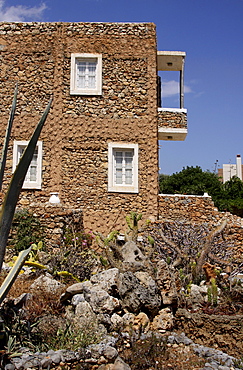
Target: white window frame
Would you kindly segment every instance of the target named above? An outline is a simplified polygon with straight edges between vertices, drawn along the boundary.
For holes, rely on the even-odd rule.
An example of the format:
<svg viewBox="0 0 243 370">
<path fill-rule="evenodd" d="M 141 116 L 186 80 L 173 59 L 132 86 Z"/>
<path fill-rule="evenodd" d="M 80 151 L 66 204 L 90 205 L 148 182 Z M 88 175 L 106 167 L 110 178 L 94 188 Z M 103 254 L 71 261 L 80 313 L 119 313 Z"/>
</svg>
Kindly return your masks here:
<svg viewBox="0 0 243 370">
<path fill-rule="evenodd" d="M 42 181 L 42 141 L 38 141 L 36 146 L 37 150 L 37 166 L 36 181 L 25 180 L 22 187 L 24 189 L 41 189 Z M 17 165 L 21 156 L 20 153 L 20 148 L 21 150 L 27 146 L 29 142 L 27 141 L 16 141 L 15 139 L 13 149 L 13 172 L 14 172 Z M 29 169 L 26 176 L 27 179 L 28 177 Z"/>
<path fill-rule="evenodd" d="M 73 95 L 102 95 L 102 54 L 79 53 L 72 53 L 71 56 L 71 65 L 70 88 L 70 94 Z M 87 61 L 87 62 L 91 61 L 95 61 L 96 63 L 96 86 L 93 88 L 79 88 L 77 85 L 77 62 L 80 61 Z"/>
<path fill-rule="evenodd" d="M 112 142 L 108 144 L 108 192 L 118 192 L 135 193 L 139 193 L 138 180 L 138 151 L 139 149 L 138 144 L 130 143 L 121 143 L 117 142 L 117 143 Z M 126 184 L 115 184 L 115 151 L 124 151 L 129 150 L 133 151 L 132 172 L 132 185 Z"/>
</svg>

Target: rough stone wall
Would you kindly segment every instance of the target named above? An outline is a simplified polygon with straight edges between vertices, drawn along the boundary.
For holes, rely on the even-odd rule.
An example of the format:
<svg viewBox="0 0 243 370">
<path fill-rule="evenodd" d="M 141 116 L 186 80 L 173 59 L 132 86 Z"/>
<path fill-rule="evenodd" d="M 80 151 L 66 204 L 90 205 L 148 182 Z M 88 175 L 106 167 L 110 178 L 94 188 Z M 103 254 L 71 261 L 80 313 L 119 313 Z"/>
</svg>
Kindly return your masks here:
<svg viewBox="0 0 243 370">
<path fill-rule="evenodd" d="M 3 139 L 15 85 L 17 81 L 19 86 L 18 103 L 10 147 L 3 191 L 5 191 L 12 169 L 12 152 L 13 140 L 28 140 L 32 131 L 51 96 L 54 98 L 51 110 L 40 138 L 43 142 L 43 182 L 41 191 L 23 190 L 21 194 L 20 205 L 27 207 L 31 204 L 38 202 L 44 203 L 48 201 L 50 192 L 58 191 L 63 206 L 82 209 L 85 227 L 107 233 L 118 225 L 123 225 L 125 215 L 131 211 L 142 212 L 146 218 L 156 219 L 158 210 L 158 155 L 157 108 L 156 33 L 154 24 L 96 23 L 0 23 L 0 112 L 2 120 L 0 135 Z M 137 143 L 139 147 L 139 194 L 107 193 L 108 167 L 108 142 L 118 142 Z M 102 96 L 86 96 L 70 95 L 70 75 L 71 53 L 102 53 L 103 73 Z"/>
<path fill-rule="evenodd" d="M 158 127 L 181 128 L 187 128 L 187 113 L 182 112 L 178 112 L 164 111 L 159 110 L 158 115 Z"/>
<path fill-rule="evenodd" d="M 63 242 L 63 235 L 67 227 L 75 230 L 75 232 L 83 231 L 83 218 L 82 211 L 78 209 L 73 209 L 63 206 L 59 204 L 55 205 L 49 203 L 44 204 L 37 204 L 28 206 L 28 211 L 32 214 L 36 216 L 40 222 L 44 230 L 44 240 L 45 245 L 51 253 L 52 248 L 61 247 Z M 24 209 L 22 206 L 17 209 Z M 11 238 L 11 232 L 10 234 L 10 240 Z"/>
<path fill-rule="evenodd" d="M 225 239 L 229 245 L 234 257 L 240 261 L 242 261 L 243 249 L 243 218 L 241 218 L 228 212 L 221 212 L 215 207 L 211 197 L 183 195 L 173 195 L 159 194 L 159 221 L 182 221 L 192 223 L 206 223 L 209 227 L 211 229 L 220 224 L 224 218 L 227 220 L 227 226 L 224 232 Z"/>
<path fill-rule="evenodd" d="M 242 344 L 243 336 L 242 315 L 234 315 L 230 316 L 226 315 L 210 315 L 199 313 L 190 313 L 183 309 L 178 309 L 176 317 L 177 317 L 176 322 L 177 327 L 194 341 L 201 344 L 211 347 L 215 347 L 217 344 L 217 348 L 237 358 L 242 357 Z"/>
<path fill-rule="evenodd" d="M 211 197 L 198 196 L 186 195 L 173 195 L 159 194 L 159 220 L 167 219 L 172 220 L 185 220 L 191 222 L 199 222 L 212 221 L 216 222 L 222 217 L 223 213 L 219 212 L 218 211 L 213 202 Z"/>
</svg>

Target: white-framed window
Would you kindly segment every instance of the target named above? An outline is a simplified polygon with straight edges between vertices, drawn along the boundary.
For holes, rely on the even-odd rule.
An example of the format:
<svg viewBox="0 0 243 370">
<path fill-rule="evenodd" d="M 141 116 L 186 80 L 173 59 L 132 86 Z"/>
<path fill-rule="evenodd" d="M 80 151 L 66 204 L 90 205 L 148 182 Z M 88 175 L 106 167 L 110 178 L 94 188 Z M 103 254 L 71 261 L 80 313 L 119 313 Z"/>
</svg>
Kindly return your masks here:
<svg viewBox="0 0 243 370">
<path fill-rule="evenodd" d="M 102 54 L 75 53 L 71 54 L 71 70 L 70 93 L 72 95 L 102 95 Z"/>
<path fill-rule="evenodd" d="M 113 143 L 108 143 L 108 191 L 113 192 L 125 192 L 138 193 L 138 144 L 128 143 L 115 143 L 111 142 Z"/>
<path fill-rule="evenodd" d="M 42 142 L 38 140 L 35 151 L 23 184 L 23 189 L 41 189 L 42 179 Z M 15 169 L 24 151 L 24 150 L 28 144 L 28 141 L 14 141 L 13 152 L 13 173 Z"/>
</svg>

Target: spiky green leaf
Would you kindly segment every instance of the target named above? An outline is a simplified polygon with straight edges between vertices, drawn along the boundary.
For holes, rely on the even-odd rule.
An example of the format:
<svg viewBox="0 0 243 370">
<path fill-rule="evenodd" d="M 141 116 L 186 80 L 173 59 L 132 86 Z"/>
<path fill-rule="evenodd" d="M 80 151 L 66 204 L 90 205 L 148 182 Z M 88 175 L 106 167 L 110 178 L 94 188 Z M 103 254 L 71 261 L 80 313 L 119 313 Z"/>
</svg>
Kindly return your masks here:
<svg viewBox="0 0 243 370">
<path fill-rule="evenodd" d="M 6 132 L 3 146 L 1 158 L 0 163 L 0 192 L 2 188 L 2 183 L 3 179 L 5 166 L 6 164 L 7 152 L 10 138 L 12 127 L 14 117 L 16 108 L 17 97 L 18 89 L 18 85 L 16 84 L 13 100 L 8 123 L 6 130 Z"/>
<path fill-rule="evenodd" d="M 50 109 L 52 101 L 51 99 L 44 112 L 39 122 L 36 127 L 34 132 L 17 166 L 13 175 L 6 194 L 4 200 L 1 210 L 0 215 L 0 270 L 1 270 L 6 248 L 8 236 L 10 231 L 11 226 L 15 210 L 21 189 L 22 189 L 23 183 L 34 153 L 38 139 Z"/>
<path fill-rule="evenodd" d="M 4 281 L 0 289 L 0 304 L 6 296 L 17 277 L 27 257 L 31 250 L 31 247 L 30 247 L 26 250 L 24 250 L 19 253 L 18 257 L 15 262 L 12 268 L 7 276 Z"/>
</svg>

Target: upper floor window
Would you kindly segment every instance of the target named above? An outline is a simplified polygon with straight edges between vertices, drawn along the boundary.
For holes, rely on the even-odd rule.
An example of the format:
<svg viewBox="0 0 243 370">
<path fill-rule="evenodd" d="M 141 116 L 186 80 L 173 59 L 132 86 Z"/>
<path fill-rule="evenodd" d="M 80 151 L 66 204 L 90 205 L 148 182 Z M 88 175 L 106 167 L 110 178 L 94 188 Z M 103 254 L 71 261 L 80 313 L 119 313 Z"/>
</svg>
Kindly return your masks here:
<svg viewBox="0 0 243 370">
<path fill-rule="evenodd" d="M 108 146 L 108 191 L 121 192 L 131 192 L 138 193 L 138 144 L 124 143 L 109 143 Z"/>
<path fill-rule="evenodd" d="M 100 54 L 75 53 L 71 55 L 71 73 L 70 94 L 75 95 L 102 95 L 102 55 Z"/>
<path fill-rule="evenodd" d="M 38 141 L 37 145 L 34 152 L 33 157 L 27 172 L 23 185 L 23 189 L 41 189 L 42 177 L 42 142 Z M 14 171 L 25 149 L 28 144 L 28 141 L 14 141 L 13 154 L 13 171 Z"/>
</svg>

